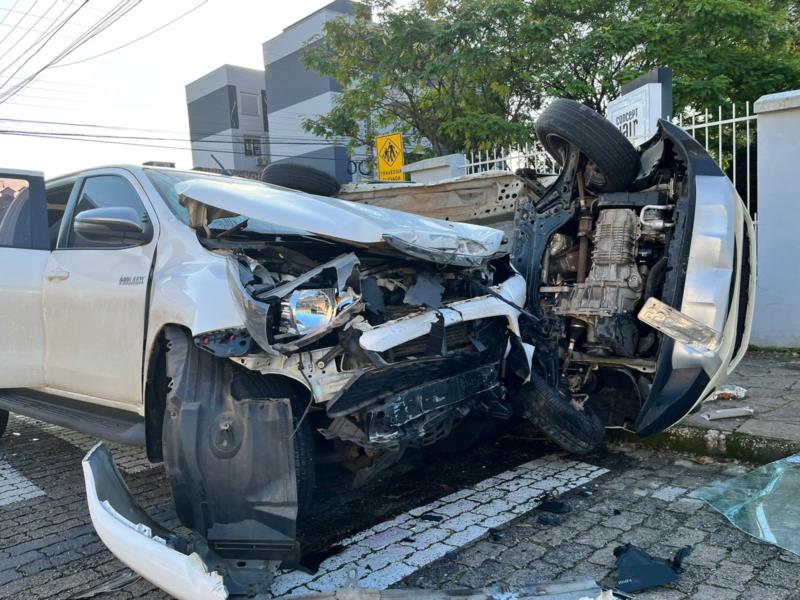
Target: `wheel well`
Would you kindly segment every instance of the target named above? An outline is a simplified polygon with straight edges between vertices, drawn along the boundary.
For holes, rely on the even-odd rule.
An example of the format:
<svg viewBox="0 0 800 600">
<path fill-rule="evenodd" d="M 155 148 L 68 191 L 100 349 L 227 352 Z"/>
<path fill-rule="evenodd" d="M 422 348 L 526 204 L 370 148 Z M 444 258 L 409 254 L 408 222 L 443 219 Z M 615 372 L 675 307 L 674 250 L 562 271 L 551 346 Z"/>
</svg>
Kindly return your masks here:
<svg viewBox="0 0 800 600">
<path fill-rule="evenodd" d="M 166 364 L 167 342 L 165 334 L 166 327 L 174 327 L 182 330 L 191 339 L 191 333 L 187 328 L 177 325 L 166 325 L 159 333 L 151 349 L 151 357 L 148 367 L 148 375 L 145 384 L 145 416 L 146 438 L 146 451 L 148 459 L 152 462 L 159 462 L 163 461 L 162 438 L 163 421 L 165 409 L 167 389 L 169 384 L 166 372 Z M 286 381 L 295 390 L 299 397 L 306 401 L 310 400 L 310 391 L 298 381 L 285 375 L 273 374 L 262 375 L 257 372 L 251 372 L 262 377 L 279 378 Z M 248 371 L 245 367 L 230 362 L 232 369 Z"/>
</svg>

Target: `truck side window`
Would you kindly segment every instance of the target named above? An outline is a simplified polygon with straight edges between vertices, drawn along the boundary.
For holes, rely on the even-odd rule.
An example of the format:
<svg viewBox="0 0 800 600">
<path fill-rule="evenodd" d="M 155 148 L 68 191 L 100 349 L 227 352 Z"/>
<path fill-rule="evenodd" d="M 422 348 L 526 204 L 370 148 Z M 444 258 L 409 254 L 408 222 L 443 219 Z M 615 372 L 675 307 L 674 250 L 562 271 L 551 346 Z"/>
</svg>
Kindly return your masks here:
<svg viewBox="0 0 800 600">
<path fill-rule="evenodd" d="M 139 195 L 133 187 L 125 178 L 115 175 L 101 175 L 88 178 L 84 181 L 78 201 L 71 217 L 68 239 L 65 248 L 87 248 L 110 247 L 106 244 L 89 241 L 75 234 L 74 229 L 74 220 L 81 212 L 97 208 L 122 207 L 128 207 L 133 208 L 145 224 L 149 222 L 149 217 Z"/>
<path fill-rule="evenodd" d="M 23 178 L 8 178 L 0 177 L 0 247 L 7 247 L 25 249 L 48 249 L 46 238 L 46 222 L 43 184 L 39 181 L 35 184 L 30 180 Z"/>
</svg>

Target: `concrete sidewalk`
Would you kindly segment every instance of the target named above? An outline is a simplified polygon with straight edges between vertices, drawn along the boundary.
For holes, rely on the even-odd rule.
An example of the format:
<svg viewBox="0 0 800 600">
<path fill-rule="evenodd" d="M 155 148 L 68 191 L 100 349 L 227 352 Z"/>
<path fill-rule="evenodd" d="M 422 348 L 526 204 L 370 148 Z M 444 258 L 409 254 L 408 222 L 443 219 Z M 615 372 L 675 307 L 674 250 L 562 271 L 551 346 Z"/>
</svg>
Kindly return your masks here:
<svg viewBox="0 0 800 600">
<path fill-rule="evenodd" d="M 800 353 L 788 351 L 750 350 L 727 383 L 743 386 L 748 391 L 745 399 L 712 401 L 705 403 L 695 412 L 669 431 L 644 440 L 634 440 L 639 443 L 665 447 L 702 454 L 740 459 L 758 463 L 769 462 L 800 451 Z M 708 421 L 702 415 L 710 410 L 745 406 L 755 410 L 752 416 Z"/>
</svg>

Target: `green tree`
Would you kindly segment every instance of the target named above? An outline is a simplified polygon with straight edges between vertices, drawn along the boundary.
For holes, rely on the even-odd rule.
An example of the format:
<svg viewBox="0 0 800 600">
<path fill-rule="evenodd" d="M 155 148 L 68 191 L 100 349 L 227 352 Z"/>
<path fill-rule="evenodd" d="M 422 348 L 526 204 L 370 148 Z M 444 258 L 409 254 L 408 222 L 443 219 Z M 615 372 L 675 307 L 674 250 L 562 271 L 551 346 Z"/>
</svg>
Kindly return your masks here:
<svg viewBox="0 0 800 600">
<path fill-rule="evenodd" d="M 350 136 L 356 144 L 369 143 L 376 130 L 399 129 L 416 142 L 425 143 L 435 154 L 530 142 L 535 114 L 548 97 L 573 97 L 601 111 L 619 92 L 620 84 L 655 66 L 673 67 L 676 107 L 704 108 L 729 101 L 754 100 L 763 93 L 800 87 L 800 44 L 798 0 L 414 0 L 399 7 L 391 0 L 375 0 L 349 20 L 330 21 L 318 43 L 308 46 L 304 58 L 306 66 L 340 82 L 344 88 L 330 113 L 304 122 L 306 130 L 327 137 Z"/>
</svg>

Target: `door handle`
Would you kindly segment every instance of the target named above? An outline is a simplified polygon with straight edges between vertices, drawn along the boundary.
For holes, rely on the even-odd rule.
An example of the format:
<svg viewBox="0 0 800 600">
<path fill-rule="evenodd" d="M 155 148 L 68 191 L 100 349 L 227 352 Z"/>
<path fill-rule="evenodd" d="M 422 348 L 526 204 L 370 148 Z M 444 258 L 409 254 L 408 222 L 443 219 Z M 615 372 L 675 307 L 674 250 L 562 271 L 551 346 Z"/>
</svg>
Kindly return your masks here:
<svg viewBox="0 0 800 600">
<path fill-rule="evenodd" d="M 49 281 L 62 281 L 68 279 L 69 275 L 70 275 L 69 271 L 59 269 L 59 270 L 52 271 L 46 274 L 46 279 Z"/>
</svg>

